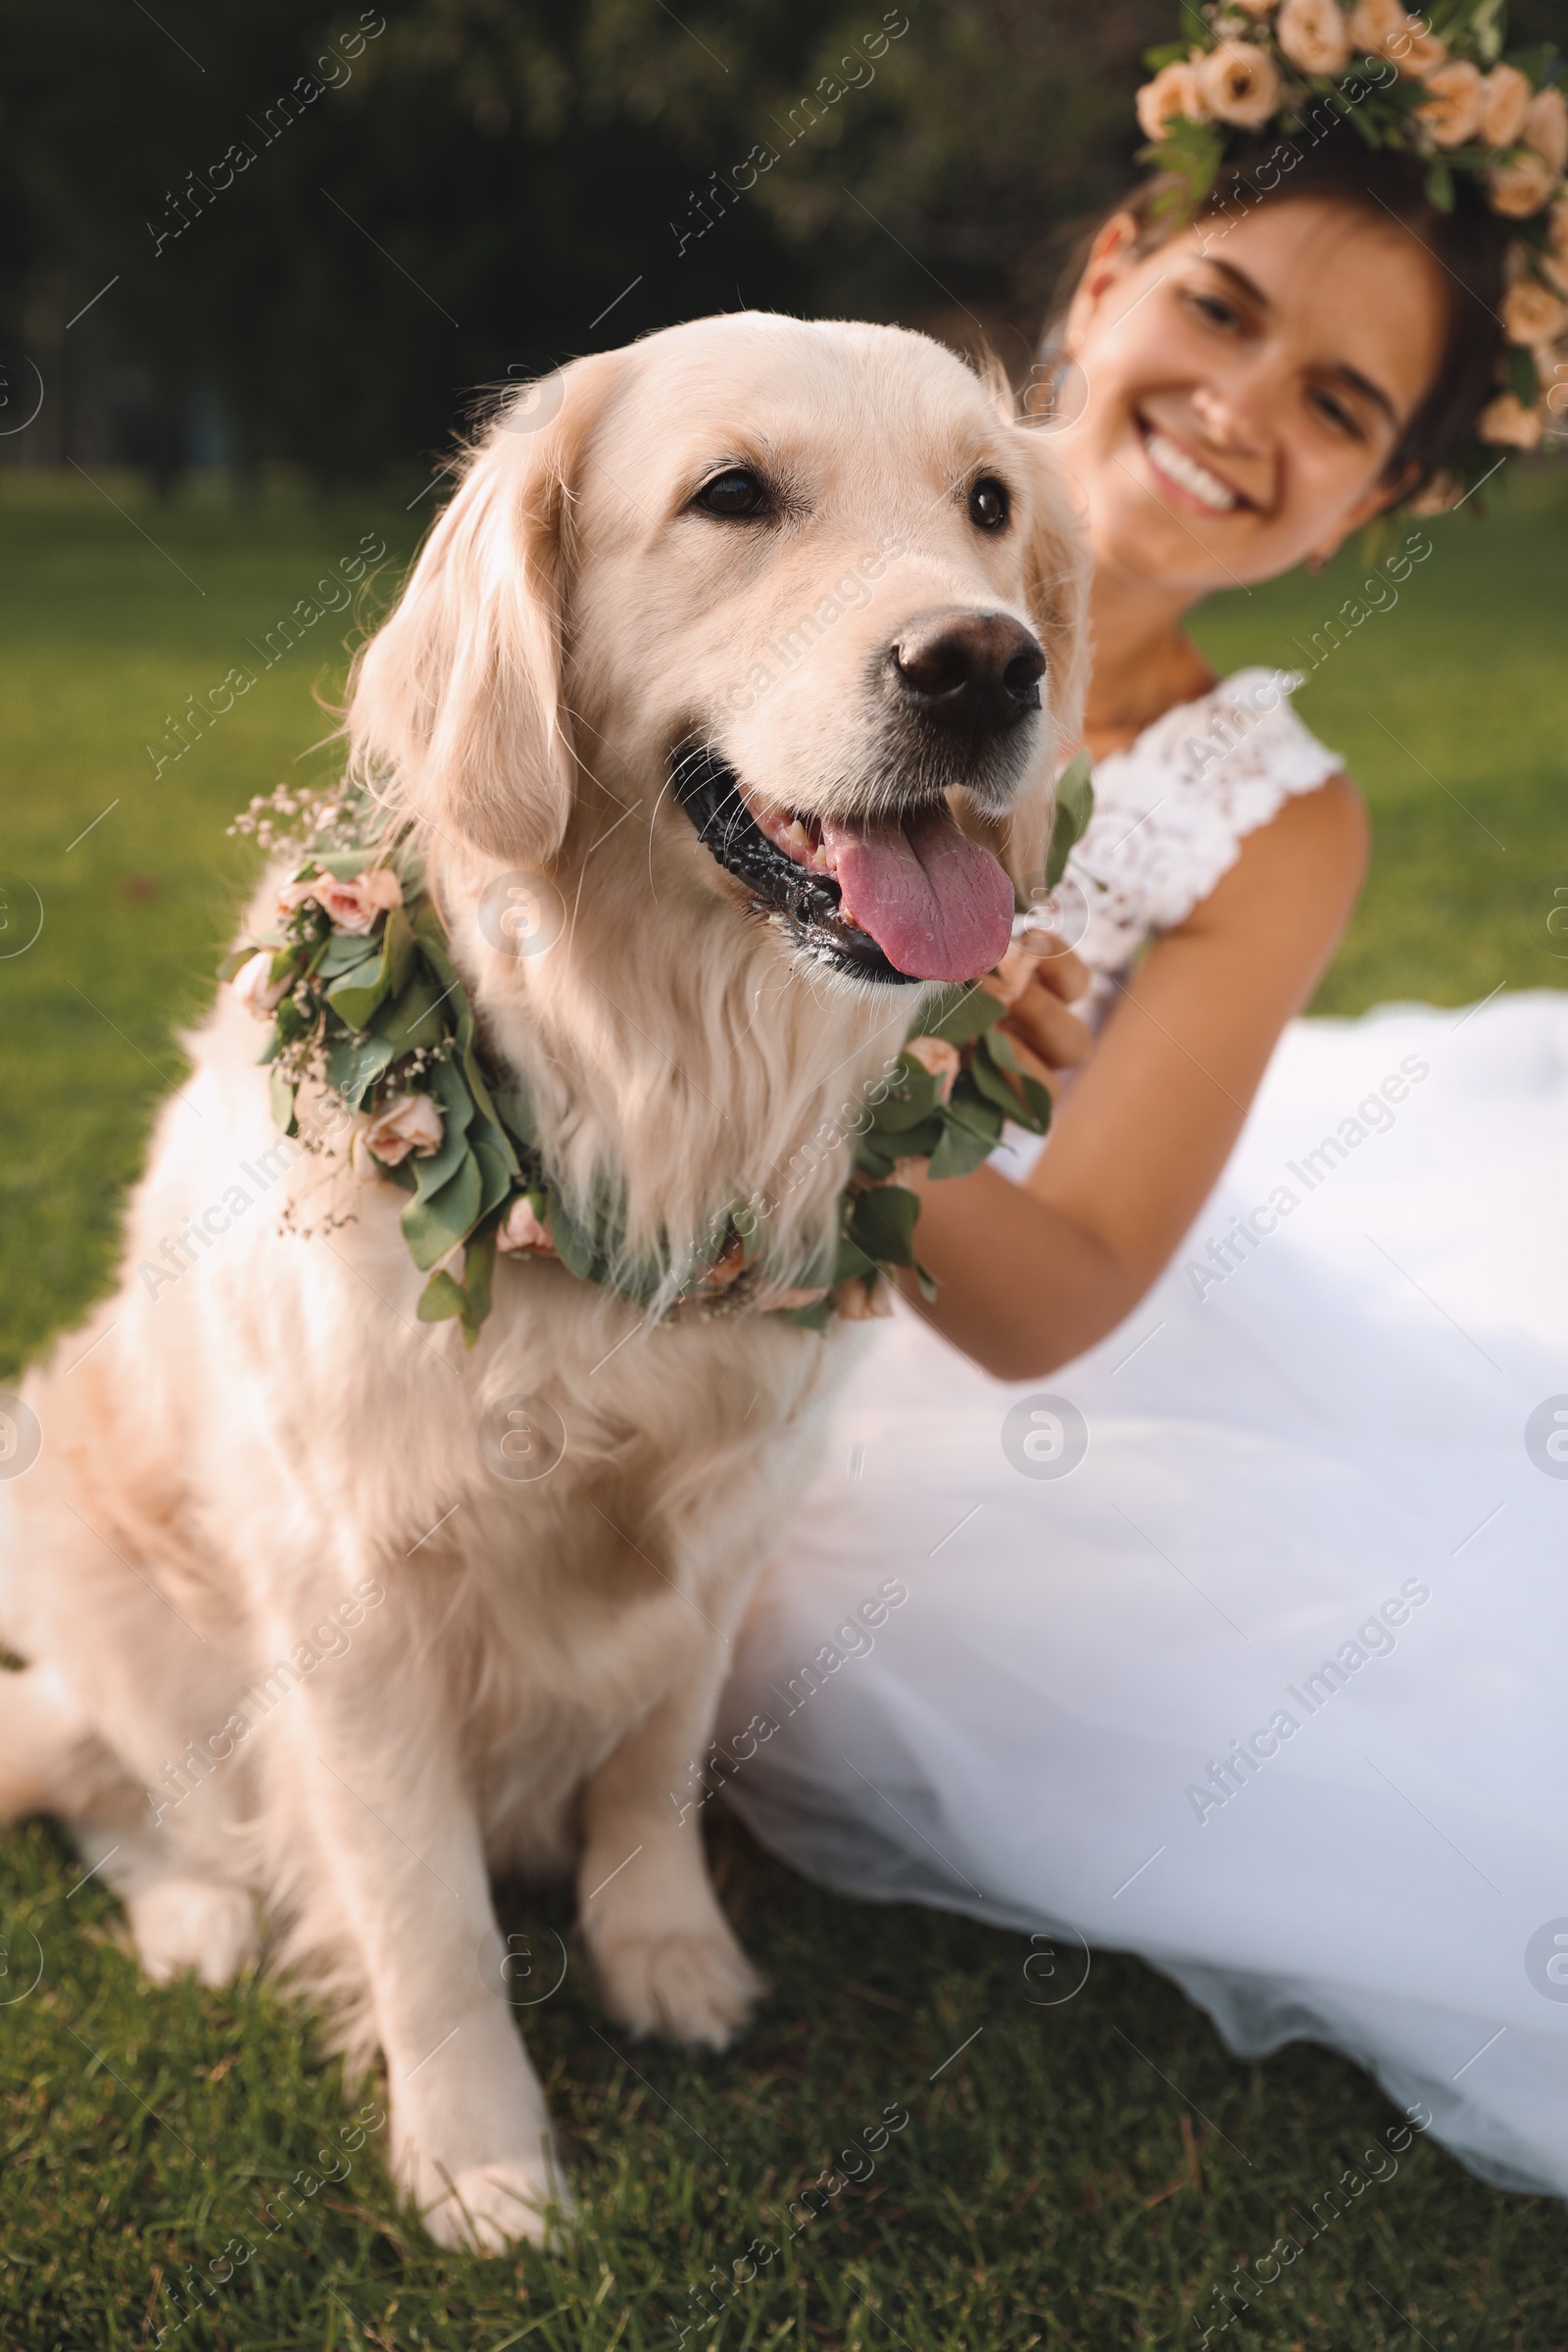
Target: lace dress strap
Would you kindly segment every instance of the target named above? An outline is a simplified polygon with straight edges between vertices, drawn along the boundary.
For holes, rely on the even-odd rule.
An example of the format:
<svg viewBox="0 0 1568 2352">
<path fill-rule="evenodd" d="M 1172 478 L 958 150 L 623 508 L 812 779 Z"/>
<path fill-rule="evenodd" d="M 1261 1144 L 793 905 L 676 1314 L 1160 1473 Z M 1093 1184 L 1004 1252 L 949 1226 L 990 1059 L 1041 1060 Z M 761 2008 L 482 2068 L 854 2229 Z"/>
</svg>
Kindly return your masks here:
<svg viewBox="0 0 1568 2352">
<path fill-rule="evenodd" d="M 1087 900 L 1088 917 L 1077 951 L 1097 974 L 1096 1001 L 1112 997 L 1111 978 L 1123 972 L 1147 938 L 1176 926 L 1205 898 L 1238 858 L 1244 838 L 1271 819 L 1288 797 L 1315 789 L 1344 766 L 1340 757 L 1320 743 L 1297 716 L 1289 699 L 1302 681 L 1297 673 L 1251 666 L 1237 672 L 1200 698 L 1163 713 L 1127 750 L 1106 756 L 1095 768 L 1096 811 L 1068 868 Z"/>
</svg>

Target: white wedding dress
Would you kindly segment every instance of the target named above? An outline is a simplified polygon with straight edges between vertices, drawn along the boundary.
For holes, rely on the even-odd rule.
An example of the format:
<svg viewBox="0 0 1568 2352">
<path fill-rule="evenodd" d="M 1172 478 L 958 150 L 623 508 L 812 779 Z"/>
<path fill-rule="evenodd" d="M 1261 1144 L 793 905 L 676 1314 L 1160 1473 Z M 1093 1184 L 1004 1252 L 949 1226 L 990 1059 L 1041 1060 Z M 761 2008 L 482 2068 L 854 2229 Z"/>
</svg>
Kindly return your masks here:
<svg viewBox="0 0 1568 2352">
<path fill-rule="evenodd" d="M 1395 1004 L 1355 1020 L 1302 1019 L 1286 1031 L 1227 1171 L 1157 1288 L 1106 1342 L 1047 1379 L 1012 1388 L 980 1372 L 906 1310 L 883 1325 L 838 1414 L 829 1462 L 756 1598 L 719 1721 L 727 1799 L 765 1845 L 814 1879 L 860 1898 L 924 1901 L 1039 1936 L 1019 1997 L 1069 1999 L 1099 1947 L 1139 1953 L 1174 1979 L 1245 2056 L 1307 2036 L 1362 2062 L 1400 2105 L 1425 2102 L 1437 2136 L 1489 2182 L 1568 2195 L 1568 993 L 1537 992 L 1457 1010 Z M 1163 718 L 1096 772 L 1097 810 L 1075 863 L 1091 907 L 1082 947 L 1102 1005 L 1141 941 L 1183 918 L 1234 860 L 1243 837 L 1339 766 L 1290 710 L 1291 679 L 1252 669 Z M 1022 1137 L 1000 1155 L 1018 1173 L 1030 1163 Z"/>
</svg>

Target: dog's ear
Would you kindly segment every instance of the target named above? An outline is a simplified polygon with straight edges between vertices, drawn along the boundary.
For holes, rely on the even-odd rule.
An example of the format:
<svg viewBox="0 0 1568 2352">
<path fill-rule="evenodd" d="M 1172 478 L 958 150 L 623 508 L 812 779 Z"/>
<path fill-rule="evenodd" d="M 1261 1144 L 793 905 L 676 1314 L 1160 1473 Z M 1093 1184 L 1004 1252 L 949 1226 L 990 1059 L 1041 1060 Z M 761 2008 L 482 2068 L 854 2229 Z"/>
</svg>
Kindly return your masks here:
<svg viewBox="0 0 1568 2352">
<path fill-rule="evenodd" d="M 1074 501 L 1064 470 L 1048 439 L 1026 426 L 1015 426 L 1033 485 L 1031 529 L 1026 551 L 1025 596 L 1033 625 L 1048 660 L 1044 686 L 1051 735 L 1050 774 L 1054 775 L 1080 739 L 1091 662 L 1088 606 L 1091 567 L 1086 523 Z M 1043 874 L 1051 827 L 1051 796 L 1037 793 L 1010 820 L 1007 862 L 1014 879 L 1026 888 Z"/>
<path fill-rule="evenodd" d="M 462 486 L 434 527 L 391 615 L 357 660 L 348 719 L 352 765 L 380 796 L 470 840 L 495 857 L 523 865 L 546 860 L 559 849 L 570 813 L 574 785 L 573 744 L 562 694 L 562 637 L 569 592 L 568 512 L 588 445 L 625 356 L 612 353 L 583 359 L 520 391 L 496 416 L 466 459 Z"/>
</svg>

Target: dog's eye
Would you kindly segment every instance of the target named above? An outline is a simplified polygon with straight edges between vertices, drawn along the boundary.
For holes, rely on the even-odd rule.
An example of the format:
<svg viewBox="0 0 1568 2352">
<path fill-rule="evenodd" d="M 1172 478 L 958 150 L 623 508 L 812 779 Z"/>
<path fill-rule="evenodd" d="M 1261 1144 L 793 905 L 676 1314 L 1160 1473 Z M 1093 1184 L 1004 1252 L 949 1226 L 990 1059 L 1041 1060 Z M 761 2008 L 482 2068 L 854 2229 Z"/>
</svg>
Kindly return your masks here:
<svg viewBox="0 0 1568 2352">
<path fill-rule="evenodd" d="M 969 513 L 971 520 L 982 529 L 994 531 L 1004 528 L 1009 519 L 1010 506 L 1008 494 L 1004 484 L 994 477 L 981 477 L 970 490 Z"/>
<path fill-rule="evenodd" d="M 760 476 L 749 468 L 735 467 L 721 472 L 703 485 L 693 502 L 701 511 L 725 518 L 748 518 L 765 512 L 768 503 L 766 489 Z"/>
</svg>

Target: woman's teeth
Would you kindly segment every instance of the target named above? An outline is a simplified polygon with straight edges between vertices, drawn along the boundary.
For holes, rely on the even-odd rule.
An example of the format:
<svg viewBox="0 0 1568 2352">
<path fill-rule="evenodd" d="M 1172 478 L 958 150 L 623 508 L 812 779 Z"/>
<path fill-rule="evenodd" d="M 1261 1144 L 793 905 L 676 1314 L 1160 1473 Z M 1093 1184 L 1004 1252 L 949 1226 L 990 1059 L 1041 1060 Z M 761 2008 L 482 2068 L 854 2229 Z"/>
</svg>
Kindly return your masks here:
<svg viewBox="0 0 1568 2352">
<path fill-rule="evenodd" d="M 1237 494 L 1179 446 L 1158 431 L 1151 429 L 1145 435 L 1145 445 L 1152 463 L 1164 474 L 1213 512 L 1233 511 L 1240 503 Z"/>
</svg>

